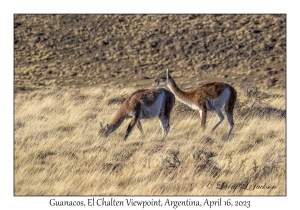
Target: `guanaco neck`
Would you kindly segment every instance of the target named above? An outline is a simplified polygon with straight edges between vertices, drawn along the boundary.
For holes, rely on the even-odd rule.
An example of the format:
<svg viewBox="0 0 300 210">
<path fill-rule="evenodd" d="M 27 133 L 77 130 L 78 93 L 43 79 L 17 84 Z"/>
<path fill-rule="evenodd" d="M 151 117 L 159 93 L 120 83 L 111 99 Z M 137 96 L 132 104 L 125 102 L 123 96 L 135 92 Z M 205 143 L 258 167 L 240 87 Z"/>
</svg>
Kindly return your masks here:
<svg viewBox="0 0 300 210">
<path fill-rule="evenodd" d="M 111 133 L 114 132 L 118 127 L 119 129 L 119 127 L 127 117 L 127 113 L 125 109 L 122 107 L 118 112 L 112 121 L 109 125 L 109 130 L 110 128 Z"/>
<path fill-rule="evenodd" d="M 171 91 L 177 98 L 183 102 L 191 103 L 192 102 L 190 98 L 188 97 L 187 92 L 183 91 L 178 87 L 173 79 L 169 75 L 169 78 L 167 84 L 168 87 Z"/>
</svg>

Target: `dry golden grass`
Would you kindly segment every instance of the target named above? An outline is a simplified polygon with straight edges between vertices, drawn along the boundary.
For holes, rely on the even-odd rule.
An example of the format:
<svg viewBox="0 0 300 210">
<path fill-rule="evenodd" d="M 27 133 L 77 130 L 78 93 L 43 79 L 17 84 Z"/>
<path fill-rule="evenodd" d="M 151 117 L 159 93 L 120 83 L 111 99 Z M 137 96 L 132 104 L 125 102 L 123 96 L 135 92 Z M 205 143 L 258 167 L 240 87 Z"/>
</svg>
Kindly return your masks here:
<svg viewBox="0 0 300 210">
<path fill-rule="evenodd" d="M 171 117 L 171 127 L 169 135 L 164 138 L 157 119 L 147 120 L 141 120 L 146 134 L 142 136 L 136 127 L 126 142 L 122 140 L 129 121 L 125 121 L 117 131 L 107 138 L 98 137 L 99 122 L 108 123 L 120 105 L 117 103 L 107 104 L 112 98 L 124 97 L 133 92 L 134 88 L 114 88 L 86 87 L 81 89 L 53 88 L 28 92 L 15 92 L 15 106 L 14 179 L 14 195 L 286 195 L 286 144 L 285 91 L 263 91 L 247 96 L 245 92 L 238 89 L 238 101 L 235 111 L 235 125 L 231 138 L 226 140 L 228 125 L 226 120 L 218 127 L 214 133 L 209 132 L 217 121 L 217 117 L 210 113 L 207 122 L 207 131 L 201 132 L 199 114 L 176 101 L 176 105 Z M 276 188 L 266 190 L 267 186 Z"/>
</svg>

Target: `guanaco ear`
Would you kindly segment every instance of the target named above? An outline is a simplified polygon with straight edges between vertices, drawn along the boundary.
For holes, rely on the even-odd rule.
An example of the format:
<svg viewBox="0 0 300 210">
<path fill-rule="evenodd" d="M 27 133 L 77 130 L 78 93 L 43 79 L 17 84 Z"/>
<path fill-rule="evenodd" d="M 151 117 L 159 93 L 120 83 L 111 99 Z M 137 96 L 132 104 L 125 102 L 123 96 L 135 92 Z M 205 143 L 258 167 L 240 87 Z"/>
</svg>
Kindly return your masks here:
<svg viewBox="0 0 300 210">
<path fill-rule="evenodd" d="M 108 130 L 108 126 L 109 128 L 108 123 L 105 127 L 106 130 Z"/>
<path fill-rule="evenodd" d="M 169 71 L 167 68 L 166 73 L 167 78 L 168 80 L 170 76 Z"/>
<path fill-rule="evenodd" d="M 100 128 L 103 128 L 103 125 L 101 121 L 100 124 Z"/>
</svg>

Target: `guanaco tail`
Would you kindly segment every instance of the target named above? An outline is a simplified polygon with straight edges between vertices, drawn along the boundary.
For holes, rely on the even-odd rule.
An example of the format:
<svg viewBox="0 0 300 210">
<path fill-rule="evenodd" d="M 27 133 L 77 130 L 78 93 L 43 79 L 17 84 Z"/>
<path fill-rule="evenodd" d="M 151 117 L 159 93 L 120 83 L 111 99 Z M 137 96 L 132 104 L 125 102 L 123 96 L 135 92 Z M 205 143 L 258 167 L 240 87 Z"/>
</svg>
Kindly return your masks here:
<svg viewBox="0 0 300 210">
<path fill-rule="evenodd" d="M 222 108 L 224 108 L 230 126 L 228 134 L 228 139 L 230 135 L 234 125 L 233 114 L 233 110 L 236 102 L 237 96 L 237 92 L 233 87 L 228 84 L 220 82 L 217 82 L 205 84 L 193 90 L 189 91 L 182 91 L 176 84 L 174 80 L 171 76 L 167 68 L 166 75 L 158 76 L 155 82 L 158 85 L 167 85 L 168 87 L 178 100 L 187 105 L 191 108 L 199 111 L 201 120 L 201 127 L 205 130 L 206 123 L 207 111 L 213 111 L 219 116 L 219 120 L 212 130 L 213 131 L 217 128 L 224 119 L 224 115 L 222 113 Z"/>
<path fill-rule="evenodd" d="M 168 134 L 170 126 L 170 115 L 175 102 L 175 96 L 169 91 L 163 88 L 159 88 L 157 89 L 140 89 L 131 94 L 121 105 L 121 106 L 110 124 L 108 124 L 104 127 L 100 122 L 100 128 L 99 135 L 103 135 L 108 136 L 118 128 L 126 118 L 132 118 L 128 126 L 124 139 L 125 140 L 127 139 L 136 124 L 141 133 L 143 133 L 142 126 L 140 120 L 143 119 L 149 119 L 157 116 L 160 122 L 164 135 Z"/>
</svg>

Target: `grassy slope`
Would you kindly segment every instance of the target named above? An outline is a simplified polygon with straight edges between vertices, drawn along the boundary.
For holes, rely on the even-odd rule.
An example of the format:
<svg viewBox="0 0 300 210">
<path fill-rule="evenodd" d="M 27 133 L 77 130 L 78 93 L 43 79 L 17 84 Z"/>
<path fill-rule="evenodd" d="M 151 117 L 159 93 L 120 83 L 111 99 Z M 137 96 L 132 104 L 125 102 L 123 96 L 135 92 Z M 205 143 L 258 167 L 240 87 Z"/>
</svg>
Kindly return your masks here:
<svg viewBox="0 0 300 210">
<path fill-rule="evenodd" d="M 285 108 L 285 92 L 281 90 L 266 91 L 257 93 L 253 96 L 246 96 L 246 93 L 238 89 L 239 99 L 235 112 L 235 126 L 232 137 L 229 141 L 224 140 L 229 126 L 225 120 L 214 133 L 208 132 L 217 121 L 217 117 L 211 113 L 208 115 L 207 130 L 203 132 L 199 130 L 200 121 L 198 113 L 182 105 L 177 100 L 171 119 L 171 132 L 166 138 L 162 138 L 160 126 L 157 119 L 141 121 L 145 132 L 143 137 L 136 128 L 127 141 L 122 141 L 128 121 L 107 139 L 98 137 L 99 122 L 109 122 L 120 105 L 116 104 L 108 105 L 108 101 L 115 97 L 124 97 L 133 92 L 134 88 L 103 88 L 85 87 L 80 89 L 69 89 L 65 88 L 38 90 L 27 92 L 19 92 L 15 94 L 15 195 L 286 195 L 285 184 L 286 167 L 285 163 L 286 125 L 284 112 Z M 249 190 L 255 183 L 262 185 L 275 185 L 276 189 L 261 189 Z M 240 188 L 243 183 L 248 183 L 248 190 Z M 217 154 L 216 156 L 207 158 L 206 154 Z M 226 182 L 227 186 L 220 187 L 222 182 Z"/>
</svg>

